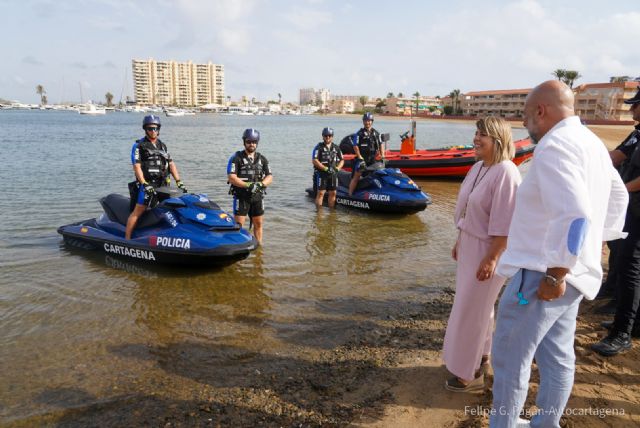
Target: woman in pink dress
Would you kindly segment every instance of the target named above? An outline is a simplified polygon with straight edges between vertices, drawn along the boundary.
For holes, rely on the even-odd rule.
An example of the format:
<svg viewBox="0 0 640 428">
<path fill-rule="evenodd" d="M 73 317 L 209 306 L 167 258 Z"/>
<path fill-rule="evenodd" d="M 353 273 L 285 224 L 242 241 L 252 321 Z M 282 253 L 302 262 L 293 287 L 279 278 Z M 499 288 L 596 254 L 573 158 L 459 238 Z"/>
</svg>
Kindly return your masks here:
<svg viewBox="0 0 640 428">
<path fill-rule="evenodd" d="M 478 161 L 469 171 L 460 188 L 455 211 L 455 222 L 459 230 L 458 237 L 452 251 L 452 256 L 457 262 L 455 298 L 448 323 L 443 346 L 443 357 L 446 367 L 454 376 L 446 381 L 446 389 L 459 392 L 483 389 L 485 370 L 488 366 L 494 322 L 494 305 L 505 278 L 493 275 L 498 259 L 506 247 L 508 231 L 514 207 L 516 190 L 521 180 L 520 174 L 515 164 L 511 161 L 515 153 L 510 126 L 505 120 L 495 117 L 486 117 L 477 121 L 473 143 Z"/>
</svg>

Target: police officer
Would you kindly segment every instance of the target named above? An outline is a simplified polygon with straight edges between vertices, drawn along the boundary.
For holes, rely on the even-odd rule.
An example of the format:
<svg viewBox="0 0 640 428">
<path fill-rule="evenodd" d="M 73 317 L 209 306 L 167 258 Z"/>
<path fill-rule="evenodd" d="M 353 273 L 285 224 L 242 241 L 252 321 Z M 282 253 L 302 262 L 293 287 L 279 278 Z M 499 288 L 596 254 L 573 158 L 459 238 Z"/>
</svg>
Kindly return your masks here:
<svg viewBox="0 0 640 428">
<path fill-rule="evenodd" d="M 363 116 L 363 127 L 353 136 L 352 141 L 356 158 L 354 158 L 352 169 L 353 173 L 349 188 L 349 195 L 351 195 L 355 189 L 364 169 L 375 162 L 378 156 L 384 162 L 384 144 L 380 137 L 379 132 L 372 127 L 374 118 L 372 113 L 366 112 Z"/>
<path fill-rule="evenodd" d="M 325 191 L 328 191 L 328 204 L 330 208 L 335 207 L 338 171 L 342 168 L 344 162 L 342 153 L 339 147 L 333 143 L 334 132 L 332 128 L 325 127 L 322 131 L 323 142 L 318 143 L 315 147 L 312 153 L 312 161 L 314 168 L 314 187 L 316 191 L 315 203 L 319 209 L 322 205 Z"/>
<path fill-rule="evenodd" d="M 257 151 L 257 146 L 260 139 L 260 133 L 255 129 L 249 128 L 244 131 L 242 137 L 244 145 L 244 150 L 236 152 L 229 160 L 227 168 L 228 181 L 231 185 L 230 193 L 233 194 L 233 208 L 235 221 L 243 227 L 246 215 L 249 215 L 254 231 L 254 235 L 259 244 L 262 244 L 262 238 L 264 205 L 263 200 L 265 188 L 272 182 L 272 174 L 267 159 Z"/>
<path fill-rule="evenodd" d="M 180 178 L 178 170 L 169 153 L 165 144 L 158 138 L 161 125 L 159 116 L 148 115 L 144 117 L 142 127 L 145 131 L 145 136 L 134 143 L 132 150 L 131 159 L 136 180 L 130 184 L 130 191 L 132 199 L 136 198 L 136 203 L 127 221 L 125 235 L 125 239 L 130 239 L 139 217 L 144 213 L 145 209 L 157 200 L 155 188 L 170 184 L 169 173 L 174 177 L 177 187 L 187 194 L 187 190 Z"/>
<path fill-rule="evenodd" d="M 604 324 L 610 330 L 609 334 L 599 342 L 590 346 L 593 350 L 604 356 L 612 356 L 631 348 L 631 337 L 640 337 L 640 87 L 637 94 L 623 103 L 631 105 L 630 109 L 633 118 L 637 123 L 633 132 L 614 150 L 610 153 L 614 166 L 621 166 L 621 175 L 629 194 L 629 203 L 626 214 L 624 230 L 628 235 L 625 239 L 618 241 L 615 246 L 614 260 L 616 280 L 615 286 L 617 306 L 613 322 Z"/>
</svg>

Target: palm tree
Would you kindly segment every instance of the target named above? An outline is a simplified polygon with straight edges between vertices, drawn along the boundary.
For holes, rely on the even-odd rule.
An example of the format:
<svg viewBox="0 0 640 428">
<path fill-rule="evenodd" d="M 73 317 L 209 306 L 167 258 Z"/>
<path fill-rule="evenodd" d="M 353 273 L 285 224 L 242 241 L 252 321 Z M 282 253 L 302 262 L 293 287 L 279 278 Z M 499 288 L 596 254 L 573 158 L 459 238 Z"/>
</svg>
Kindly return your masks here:
<svg viewBox="0 0 640 428">
<path fill-rule="evenodd" d="M 278 94 L 279 104 L 281 104 L 282 96 L 279 92 Z"/>
<path fill-rule="evenodd" d="M 551 74 L 555 76 L 558 80 L 563 81 L 565 77 L 566 73 L 566 70 L 564 69 L 555 69 Z"/>
<path fill-rule="evenodd" d="M 449 95 L 451 97 L 452 101 L 452 105 L 454 114 L 459 114 L 459 97 L 460 93 L 461 93 L 459 89 L 453 89 Z"/>
<path fill-rule="evenodd" d="M 368 97 L 366 96 L 360 96 L 359 99 L 359 101 L 362 106 L 363 109 L 363 111 L 368 100 Z"/>
<path fill-rule="evenodd" d="M 610 83 L 625 82 L 632 80 L 630 76 L 613 76 L 611 77 L 610 78 Z"/>
<path fill-rule="evenodd" d="M 576 80 L 582 77 L 581 75 L 578 71 L 572 70 L 566 70 L 565 73 L 563 81 L 566 84 L 571 88 L 572 88 L 575 81 Z"/>
<path fill-rule="evenodd" d="M 45 93 L 46 95 L 46 91 L 42 85 L 37 85 L 36 88 L 36 92 L 41 98 L 41 105 L 45 105 L 46 103 L 46 102 L 43 97 Z"/>
<path fill-rule="evenodd" d="M 416 116 L 419 110 L 419 100 L 420 94 L 417 90 L 413 95 L 415 98 L 415 106 Z"/>
<path fill-rule="evenodd" d="M 109 92 L 108 92 L 105 94 L 106 104 L 109 108 L 110 107 L 112 106 L 112 102 L 114 97 L 114 95 Z"/>
<path fill-rule="evenodd" d="M 403 98 L 404 96 L 402 92 L 399 92 L 398 94 L 398 98 Z"/>
<path fill-rule="evenodd" d="M 388 98 L 392 98 L 394 97 L 394 93 L 392 92 L 388 92 L 387 96 L 385 97 Z"/>
<path fill-rule="evenodd" d="M 41 99 L 43 105 L 47 105 L 48 103 L 48 99 L 46 95 L 43 95 Z"/>
</svg>

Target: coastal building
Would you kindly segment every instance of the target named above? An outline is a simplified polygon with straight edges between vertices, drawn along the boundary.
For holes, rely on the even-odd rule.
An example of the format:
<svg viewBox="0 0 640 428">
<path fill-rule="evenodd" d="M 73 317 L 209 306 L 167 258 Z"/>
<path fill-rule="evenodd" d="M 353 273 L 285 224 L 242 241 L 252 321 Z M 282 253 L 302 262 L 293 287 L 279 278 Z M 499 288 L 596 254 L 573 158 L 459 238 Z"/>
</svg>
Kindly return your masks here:
<svg viewBox="0 0 640 428">
<path fill-rule="evenodd" d="M 166 105 L 184 107 L 191 107 L 209 104 L 224 104 L 225 100 L 224 75 L 224 65 L 209 63 L 203 64 L 195 64 L 190 61 L 186 62 L 145 60 L 132 59 L 132 66 L 135 100 L 138 105 Z"/>
<path fill-rule="evenodd" d="M 329 110 L 338 113 L 353 113 L 355 110 L 355 103 L 350 100 L 331 100 L 329 103 Z"/>
<path fill-rule="evenodd" d="M 322 108 L 322 109 L 326 109 L 331 98 L 331 94 L 329 89 L 322 88 L 317 90 L 314 88 L 303 88 L 299 90 L 299 102 L 301 106 L 304 105 L 314 104 Z"/>
<path fill-rule="evenodd" d="M 605 120 L 628 121 L 633 120 L 629 109 L 629 105 L 623 103 L 624 99 L 631 98 L 636 93 L 639 83 L 634 81 L 626 82 L 602 83 L 583 84 L 574 89 L 575 93 L 575 106 L 576 114 L 583 119 L 592 120 Z"/>
<path fill-rule="evenodd" d="M 628 107 L 623 103 L 624 99 L 631 98 L 636 92 L 639 82 L 631 81 L 629 82 L 597 83 L 583 84 L 573 88 L 575 99 L 574 107 L 577 115 L 583 120 L 605 120 L 624 121 L 633 120 Z M 509 118 L 522 118 L 525 100 L 531 89 L 507 89 L 509 90 L 474 91 L 461 94 L 459 98 L 462 111 L 464 116 L 477 116 L 494 115 Z M 448 100 L 444 100 L 446 106 Z"/>
<path fill-rule="evenodd" d="M 480 116 L 493 115 L 507 118 L 512 117 L 522 117 L 524 108 L 524 103 L 527 95 L 532 89 L 510 89 L 508 90 L 476 91 L 460 94 L 459 99 L 460 107 L 464 116 Z"/>
<path fill-rule="evenodd" d="M 420 96 L 416 99 L 415 97 L 389 97 L 385 99 L 385 105 L 383 108 L 384 113 L 396 115 L 406 115 L 427 114 L 442 107 L 441 99 L 434 96 Z"/>
</svg>

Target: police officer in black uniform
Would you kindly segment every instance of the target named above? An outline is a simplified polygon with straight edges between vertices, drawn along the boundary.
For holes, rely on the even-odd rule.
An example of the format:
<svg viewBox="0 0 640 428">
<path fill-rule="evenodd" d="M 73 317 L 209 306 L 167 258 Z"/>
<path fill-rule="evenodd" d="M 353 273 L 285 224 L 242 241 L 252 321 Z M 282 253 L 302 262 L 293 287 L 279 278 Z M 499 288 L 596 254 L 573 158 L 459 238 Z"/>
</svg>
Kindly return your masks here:
<svg viewBox="0 0 640 428">
<path fill-rule="evenodd" d="M 339 147 L 333 143 L 334 132 L 332 128 L 325 127 L 322 131 L 323 142 L 318 143 L 314 149 L 312 155 L 312 161 L 314 168 L 314 172 L 313 179 L 316 192 L 315 203 L 319 209 L 322 205 L 325 192 L 328 191 L 328 204 L 331 209 L 335 206 L 336 198 L 337 181 L 338 172 L 342 167 L 344 163 L 342 153 Z"/>
<path fill-rule="evenodd" d="M 136 180 L 130 184 L 130 193 L 132 198 L 137 201 L 127 221 L 125 235 L 125 239 L 130 239 L 139 217 L 143 214 L 146 208 L 157 201 L 155 188 L 170 184 L 169 173 L 174 177 L 177 187 L 187 194 L 187 189 L 181 181 L 178 170 L 169 153 L 165 144 L 158 138 L 161 125 L 159 116 L 149 115 L 144 117 L 142 127 L 145 131 L 145 136 L 135 142 L 132 148 L 131 159 Z"/>
<path fill-rule="evenodd" d="M 384 143 L 381 138 L 379 132 L 372 127 L 374 118 L 372 113 L 366 112 L 363 116 L 363 127 L 353 136 L 352 141 L 356 158 L 354 158 L 352 169 L 353 173 L 349 188 L 349 195 L 351 195 L 355 189 L 364 169 L 375 162 L 378 156 L 384 162 Z"/>
<path fill-rule="evenodd" d="M 615 251 L 615 257 L 617 305 L 614 321 L 605 325 L 610 329 L 609 335 L 597 343 L 592 345 L 592 349 L 603 356 L 613 356 L 631 347 L 631 337 L 640 337 L 640 162 L 640 88 L 637 94 L 624 102 L 631 105 L 630 110 L 636 123 L 635 129 L 615 150 L 610 153 L 614 166 L 622 165 L 621 172 L 622 179 L 629 193 L 629 204 L 625 221 L 624 231 L 628 233 L 627 237 L 616 244 Z"/>
<path fill-rule="evenodd" d="M 245 130 L 242 136 L 244 146 L 244 150 L 236 152 L 229 160 L 227 168 L 228 181 L 231 185 L 230 193 L 234 196 L 233 202 L 234 220 L 243 227 L 246 215 L 249 215 L 254 231 L 254 235 L 259 244 L 262 244 L 262 236 L 264 207 L 263 198 L 266 187 L 270 185 L 273 179 L 267 159 L 256 150 L 260 137 L 259 131 L 251 128 Z"/>
</svg>

